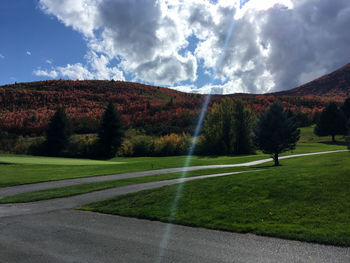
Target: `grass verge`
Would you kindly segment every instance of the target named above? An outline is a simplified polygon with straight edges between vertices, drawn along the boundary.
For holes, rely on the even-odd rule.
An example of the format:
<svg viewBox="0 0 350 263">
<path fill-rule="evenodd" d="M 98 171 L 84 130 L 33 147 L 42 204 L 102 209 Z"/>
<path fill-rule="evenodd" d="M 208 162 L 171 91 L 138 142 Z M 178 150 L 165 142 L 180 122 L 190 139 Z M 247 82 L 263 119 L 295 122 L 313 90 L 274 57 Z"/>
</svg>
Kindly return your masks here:
<svg viewBox="0 0 350 263">
<path fill-rule="evenodd" d="M 132 178 L 128 179 L 114 180 L 110 181 L 106 181 L 94 183 L 89 183 L 71 186 L 54 188 L 24 193 L 6 197 L 0 198 L 0 204 L 13 203 L 21 203 L 45 200 L 56 198 L 67 197 L 101 190 L 135 184 L 166 180 L 181 178 L 184 174 L 180 172 L 166 174 Z M 234 168 L 229 168 L 211 169 L 192 171 L 187 172 L 186 177 L 190 177 L 210 174 L 225 173 L 231 172 L 240 171 L 254 170 L 254 168 L 242 167 L 238 167 Z"/>
<path fill-rule="evenodd" d="M 199 227 L 204 227 L 222 230 L 271 236 L 326 244 L 346 246 L 350 246 L 350 154 L 345 152 L 283 160 L 283 166 L 256 173 L 243 174 L 185 182 L 179 197 L 178 206 L 174 214 L 169 216 L 178 185 L 169 186 L 122 196 L 87 205 L 80 209 L 97 212 L 157 220 Z M 261 165 L 256 168 L 266 167 L 266 165 Z"/>
<path fill-rule="evenodd" d="M 64 163 L 58 165 L 38 164 L 42 158 L 44 159 L 47 157 L 33 157 L 33 164 L 28 163 L 23 164 L 21 159 L 24 158 L 28 160 L 26 156 L 12 156 L 12 165 L 0 165 L 0 187 L 4 187 L 24 184 L 59 180 L 86 177 L 142 171 L 167 168 L 176 167 L 182 167 L 185 162 L 186 156 L 158 157 L 119 158 L 112 159 L 117 162 L 109 161 L 109 165 L 95 165 L 91 164 L 87 165 L 64 165 Z M 194 156 L 191 165 L 195 165 L 228 164 L 243 163 L 260 159 L 267 158 L 269 155 L 257 154 L 259 155 L 239 156 L 231 156 L 209 157 Z M 67 162 L 72 162 L 67 157 Z M 0 156 L 0 162 L 2 161 L 1 154 Z"/>
<path fill-rule="evenodd" d="M 111 159 L 107 161 L 101 161 L 82 159 L 62 158 L 39 157 L 20 155 L 8 155 L 0 154 L 0 187 L 12 186 L 16 185 L 41 182 L 104 175 L 168 168 L 175 167 L 182 167 L 186 160 L 187 156 L 155 157 L 138 157 L 126 158 L 120 157 Z M 336 144 L 329 143 L 329 137 L 318 137 L 313 134 L 313 127 L 301 128 L 301 138 L 296 149 L 292 152 L 287 152 L 281 155 L 315 152 L 333 150 L 346 149 L 344 138 L 336 136 L 338 141 Z M 192 156 L 190 166 L 224 164 L 231 164 L 248 162 L 266 158 L 270 156 L 259 153 L 255 155 L 233 156 Z"/>
</svg>

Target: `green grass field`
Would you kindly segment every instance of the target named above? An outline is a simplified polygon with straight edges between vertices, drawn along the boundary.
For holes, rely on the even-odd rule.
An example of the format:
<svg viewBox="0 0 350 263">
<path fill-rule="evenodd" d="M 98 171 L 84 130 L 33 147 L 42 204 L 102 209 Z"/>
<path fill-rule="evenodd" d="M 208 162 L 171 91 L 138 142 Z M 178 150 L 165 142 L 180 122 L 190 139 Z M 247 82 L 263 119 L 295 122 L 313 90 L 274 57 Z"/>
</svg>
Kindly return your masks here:
<svg viewBox="0 0 350 263">
<path fill-rule="evenodd" d="M 157 157 L 114 158 L 107 161 L 102 161 L 82 159 L 64 158 L 39 157 L 20 155 L 8 155 L 0 154 L 0 187 L 11 186 L 15 185 L 33 183 L 66 179 L 84 177 L 114 174 L 128 172 L 158 169 L 173 167 L 182 167 L 186 160 L 187 156 Z M 338 137 L 339 143 L 332 144 L 327 142 L 331 139 L 327 137 L 317 137 L 312 133 L 313 127 L 302 128 L 302 130 L 300 142 L 297 147 L 293 152 L 287 152 L 282 155 L 333 150 L 346 149 L 343 137 Z M 232 164 L 252 161 L 269 157 L 269 156 L 258 152 L 256 155 L 236 156 L 205 157 L 197 156 L 192 157 L 190 165 Z"/>
<path fill-rule="evenodd" d="M 129 185 L 134 184 L 173 179 L 184 177 L 184 174 L 181 172 L 172 173 L 166 174 L 132 178 L 126 179 L 107 181 L 100 182 L 94 183 L 89 183 L 64 187 L 60 187 L 24 193 L 6 197 L 0 198 L 0 204 L 11 203 L 21 203 L 37 201 L 42 200 L 72 196 L 101 190 Z M 237 167 L 233 168 L 207 169 L 204 170 L 190 171 L 186 173 L 186 177 L 191 177 L 210 174 L 225 173 L 239 171 L 252 171 L 256 170 L 255 168 L 245 167 Z"/>
<path fill-rule="evenodd" d="M 148 157 L 126 158 L 115 158 L 107 162 L 110 165 L 93 164 L 89 164 L 89 160 L 82 160 L 87 164 L 81 165 L 73 165 L 69 158 L 66 159 L 69 165 L 65 165 L 63 161 L 64 158 L 60 158 L 60 165 L 46 164 L 38 164 L 42 160 L 45 162 L 46 157 L 9 156 L 0 156 L 0 162 L 4 163 L 11 158 L 12 164 L 0 164 L 0 187 L 10 186 L 24 184 L 75 178 L 113 174 L 166 168 L 173 167 L 183 167 L 187 156 L 159 157 Z M 239 156 L 233 157 L 229 156 L 217 157 L 203 157 L 193 156 L 191 165 L 229 164 L 234 163 L 241 163 L 269 157 L 261 154 L 262 155 Z M 34 163 L 22 163 L 31 159 Z M 96 161 L 91 160 L 94 164 Z"/>
<path fill-rule="evenodd" d="M 260 169 L 259 173 L 246 173 L 183 183 L 183 190 L 179 196 L 178 206 L 173 215 L 169 215 L 178 185 L 170 186 L 123 196 L 88 205 L 81 209 L 86 210 L 172 222 L 186 225 L 197 226 L 236 232 L 248 232 L 257 234 L 337 245 L 350 246 L 350 154 L 346 152 L 281 160 L 281 167 L 271 167 L 272 162 L 257 166 L 202 170 L 189 172 L 186 176 L 197 176 L 207 174 Z M 187 156 L 159 157 L 116 158 L 104 161 L 81 159 L 38 157 L 19 155 L 4 155 L 0 156 L 0 187 L 22 184 L 119 173 L 177 167 L 183 167 Z M 133 184 L 179 178 L 183 173 L 167 174 L 69 186 L 21 194 L 0 199 L 0 203 L 27 202 L 69 196 Z M 313 133 L 313 127 L 302 128 L 301 138 L 296 149 L 283 155 L 346 149 L 344 138 L 337 137 L 337 143 L 330 143 L 330 137 L 316 137 Z M 233 164 L 268 158 L 269 156 L 259 152 L 255 155 L 208 157 L 193 156 L 190 165 Z"/>
<path fill-rule="evenodd" d="M 88 205 L 81 209 L 85 210 L 164 221 L 169 221 L 186 225 L 238 232 L 249 233 L 336 245 L 350 246 L 350 153 L 342 152 L 283 160 L 283 165 L 257 173 L 249 173 L 201 180 L 184 183 L 183 190 L 180 194 L 177 208 L 172 216 L 169 216 L 178 185 L 169 186 L 122 196 Z M 270 165 L 264 164 L 256 168 L 263 168 Z"/>
</svg>

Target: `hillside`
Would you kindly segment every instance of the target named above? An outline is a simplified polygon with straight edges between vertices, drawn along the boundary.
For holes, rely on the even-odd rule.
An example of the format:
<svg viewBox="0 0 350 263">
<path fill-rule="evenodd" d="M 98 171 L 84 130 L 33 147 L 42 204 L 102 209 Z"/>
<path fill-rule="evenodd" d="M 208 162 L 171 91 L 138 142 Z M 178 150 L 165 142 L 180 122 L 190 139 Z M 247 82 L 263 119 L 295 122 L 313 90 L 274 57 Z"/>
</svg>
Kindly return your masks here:
<svg viewBox="0 0 350 263">
<path fill-rule="evenodd" d="M 113 81 L 90 81 L 51 80 L 0 86 L 0 127 L 4 130 L 14 133 L 25 134 L 42 134 L 45 127 L 50 117 L 58 107 L 64 107 L 73 124 L 75 132 L 82 133 L 96 132 L 102 114 L 109 101 L 113 102 L 121 113 L 125 125 L 140 126 L 153 129 L 149 132 L 156 132 L 152 124 L 159 123 L 164 126 L 183 127 L 188 127 L 195 110 L 199 108 L 202 103 L 201 95 L 186 94 L 170 89 L 129 82 Z M 168 127 L 161 127 L 162 130 Z"/>
<path fill-rule="evenodd" d="M 173 132 L 192 132 L 205 97 L 205 95 L 184 93 L 170 89 L 136 83 L 119 81 L 105 81 L 93 80 L 83 81 L 61 80 L 50 80 L 37 82 L 21 83 L 10 85 L 0 86 L 0 131 L 25 135 L 42 135 L 49 120 L 57 108 L 63 106 L 72 122 L 75 133 L 91 133 L 96 132 L 103 112 L 109 101 L 112 101 L 121 113 L 125 126 L 144 129 L 149 134 L 165 134 Z M 305 96 L 301 97 L 269 95 L 236 94 L 232 95 L 213 95 L 209 107 L 214 103 L 226 97 L 240 97 L 257 113 L 262 112 L 272 103 L 277 101 L 286 108 L 299 111 L 308 115 L 311 120 L 314 113 L 319 111 L 329 102 L 330 98 L 324 97 Z M 339 102 L 343 98 L 338 98 Z"/>
<path fill-rule="evenodd" d="M 350 63 L 349 63 L 337 70 L 329 74 L 323 76 L 310 82 L 296 88 L 290 90 L 279 92 L 274 93 L 274 95 L 279 96 L 314 96 L 335 97 L 333 96 L 342 97 L 350 97 Z"/>
</svg>

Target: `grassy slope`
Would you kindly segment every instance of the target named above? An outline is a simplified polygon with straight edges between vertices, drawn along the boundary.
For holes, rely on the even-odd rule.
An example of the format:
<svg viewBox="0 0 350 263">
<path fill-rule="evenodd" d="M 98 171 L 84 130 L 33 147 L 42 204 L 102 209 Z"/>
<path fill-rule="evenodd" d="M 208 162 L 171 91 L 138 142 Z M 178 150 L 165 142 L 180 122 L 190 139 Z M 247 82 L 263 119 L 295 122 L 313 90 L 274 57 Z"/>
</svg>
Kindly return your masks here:
<svg viewBox="0 0 350 263">
<path fill-rule="evenodd" d="M 107 161 L 102 161 L 78 159 L 61 158 L 39 157 L 15 155 L 0 155 L 0 187 L 10 186 L 14 185 L 66 179 L 110 174 L 166 168 L 173 167 L 183 167 L 187 156 L 159 157 L 114 158 Z M 319 138 L 312 134 L 313 127 L 302 128 L 302 136 L 297 148 L 293 153 L 299 153 L 323 151 L 341 149 L 345 149 L 344 142 L 342 138 L 338 144 L 330 144 L 326 142 L 331 139 L 327 137 Z M 241 163 L 265 158 L 269 155 L 259 154 L 255 155 L 243 156 L 202 157 L 196 156 L 193 157 L 190 165 L 232 164 L 235 163 Z M 287 152 L 283 155 L 291 154 L 291 152 Z"/>
<path fill-rule="evenodd" d="M 185 183 L 179 201 L 177 209 L 171 221 L 182 224 L 239 232 L 247 232 L 265 235 L 329 244 L 350 246 L 350 153 L 344 152 L 284 160 L 283 166 L 256 173 L 242 174 L 194 181 Z M 106 213 L 168 221 L 171 208 L 178 185 L 174 185 L 127 195 L 88 205 L 82 209 Z"/>
<path fill-rule="evenodd" d="M 94 183 L 89 183 L 83 184 L 64 187 L 52 188 L 53 189 L 42 190 L 24 193 L 6 197 L 0 198 L 0 204 L 9 203 L 19 203 L 37 201 L 42 200 L 46 200 L 55 198 L 66 197 L 80 194 L 112 188 L 124 186 L 134 184 L 173 179 L 180 178 L 185 175 L 181 172 L 167 174 L 133 178 L 100 182 Z M 219 173 L 225 173 L 237 171 L 242 171 L 255 170 L 254 168 L 246 167 L 238 167 L 234 168 L 208 169 L 204 170 L 192 171 L 186 173 L 186 177 L 198 176 L 203 175 Z"/>
<path fill-rule="evenodd" d="M 28 157 L 18 156 L 11 156 L 13 165 L 0 164 L 0 187 L 10 186 L 22 184 L 41 182 L 83 177 L 104 175 L 158 169 L 173 167 L 182 167 L 185 162 L 186 156 L 162 157 L 149 157 L 127 158 L 115 158 L 106 163 L 110 165 L 92 164 L 87 163 L 84 165 L 72 165 L 72 161 L 67 158 L 68 165 L 61 163 L 60 165 L 46 164 L 39 164 L 41 160 L 46 161 L 46 157 L 32 157 L 33 164 L 23 163 L 22 158 L 28 160 Z M 241 163 L 269 157 L 261 154 L 261 155 L 240 156 L 232 157 L 228 156 L 218 157 L 200 157 L 194 156 L 190 165 L 230 164 L 233 163 Z M 9 161 L 7 155 L 5 159 L 0 154 L 0 163 Z"/>
</svg>

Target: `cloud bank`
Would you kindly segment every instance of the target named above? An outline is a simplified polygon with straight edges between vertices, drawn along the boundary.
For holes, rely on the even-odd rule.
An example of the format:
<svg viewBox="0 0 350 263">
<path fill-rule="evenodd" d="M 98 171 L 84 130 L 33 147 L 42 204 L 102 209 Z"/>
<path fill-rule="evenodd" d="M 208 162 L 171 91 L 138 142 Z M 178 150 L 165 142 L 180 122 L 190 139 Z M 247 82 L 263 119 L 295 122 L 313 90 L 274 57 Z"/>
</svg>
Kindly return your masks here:
<svg viewBox="0 0 350 263">
<path fill-rule="evenodd" d="M 47 14 L 55 17 L 65 25 L 81 33 L 86 41 L 88 48 L 85 60 L 80 63 L 47 69 L 37 69 L 32 72 L 37 75 L 54 78 L 62 76 L 73 79 L 125 79 L 167 86 L 189 92 L 201 92 L 228 93 L 241 92 L 260 93 L 293 88 L 333 70 L 349 62 L 350 35 L 347 30 L 350 26 L 350 1 L 346 0 L 256 0 L 244 1 L 220 0 L 216 2 L 206 0 L 39 0 L 40 9 Z M 213 81 L 197 86 L 204 74 L 208 74 Z M 231 38 L 227 37 L 231 27 Z"/>
</svg>

